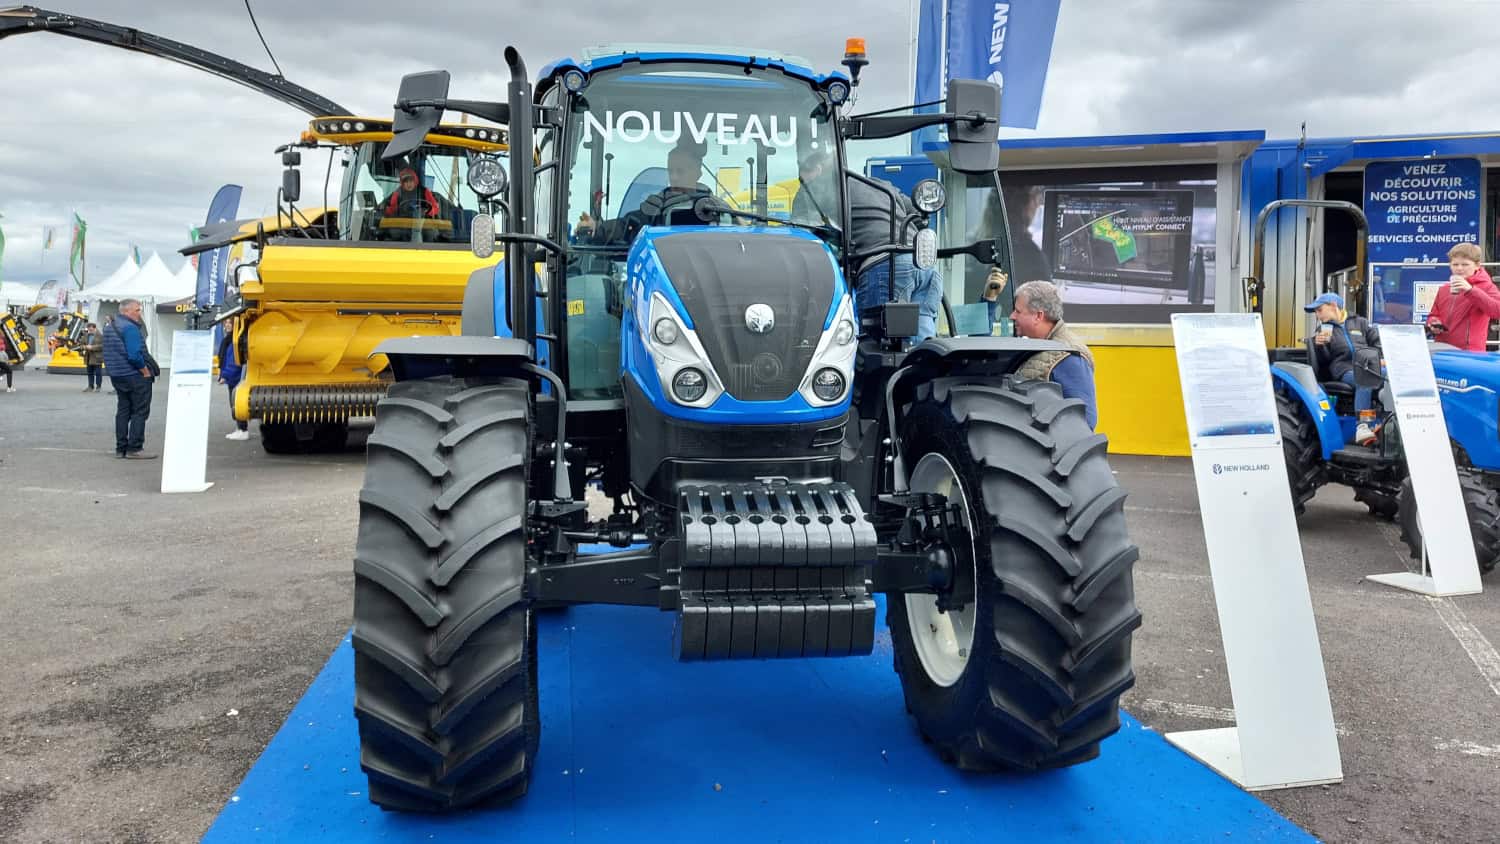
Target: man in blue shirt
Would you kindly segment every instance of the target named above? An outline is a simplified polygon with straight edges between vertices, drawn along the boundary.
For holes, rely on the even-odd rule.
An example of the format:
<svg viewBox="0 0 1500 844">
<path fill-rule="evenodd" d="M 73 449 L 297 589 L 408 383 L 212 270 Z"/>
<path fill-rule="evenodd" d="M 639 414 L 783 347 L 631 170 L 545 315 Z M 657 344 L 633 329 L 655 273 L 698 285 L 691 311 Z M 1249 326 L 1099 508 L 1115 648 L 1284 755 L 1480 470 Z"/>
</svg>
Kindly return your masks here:
<svg viewBox="0 0 1500 844">
<path fill-rule="evenodd" d="M 1066 325 L 1063 319 L 1063 305 L 1059 291 L 1051 282 L 1033 280 L 1022 285 L 1015 291 L 1014 308 L 1011 315 L 1018 336 L 1056 341 L 1068 346 L 1072 351 L 1049 351 L 1034 355 L 1020 367 L 1017 374 L 1024 378 L 1051 380 L 1060 386 L 1065 397 L 1083 400 L 1088 424 L 1093 428 L 1097 421 L 1093 357 L 1089 349 Z"/>
<path fill-rule="evenodd" d="M 142 324 L 142 306 L 138 300 L 126 300 L 121 303 L 119 315 L 105 328 L 103 342 L 104 365 L 117 394 L 116 433 L 115 451 L 118 457 L 133 459 L 154 459 L 158 455 L 144 452 L 145 424 L 150 411 L 154 373 L 145 344 L 145 331 Z"/>
</svg>

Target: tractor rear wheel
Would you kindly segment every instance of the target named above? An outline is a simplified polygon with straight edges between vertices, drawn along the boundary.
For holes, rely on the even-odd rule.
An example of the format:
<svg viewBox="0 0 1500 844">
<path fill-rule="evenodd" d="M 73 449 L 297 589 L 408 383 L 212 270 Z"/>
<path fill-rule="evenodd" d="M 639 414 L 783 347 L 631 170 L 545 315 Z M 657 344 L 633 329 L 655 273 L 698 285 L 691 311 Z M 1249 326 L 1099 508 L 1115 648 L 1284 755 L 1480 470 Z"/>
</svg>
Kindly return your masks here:
<svg viewBox="0 0 1500 844">
<path fill-rule="evenodd" d="M 1295 396 L 1282 389 L 1276 389 L 1275 396 L 1287 474 L 1295 514 L 1300 515 L 1304 512 L 1306 503 L 1326 481 L 1326 473 L 1322 458 L 1321 444 L 1315 424 L 1305 408 Z"/>
<path fill-rule="evenodd" d="M 1142 619 L 1134 602 L 1132 569 L 1139 552 L 1127 538 L 1121 491 L 1105 457 L 1107 440 L 1090 429 L 1080 401 L 1064 398 L 1055 383 L 1007 378 L 999 384 L 943 378 L 921 387 L 905 419 L 901 439 L 912 492 L 940 493 L 962 505 L 969 539 L 954 555 L 974 583 L 974 600 L 966 606 L 940 613 L 934 595 L 893 595 L 888 602 L 888 619 L 906 703 L 921 733 L 945 759 L 966 770 L 1031 770 L 1076 764 L 1098 756 L 1100 742 L 1119 729 L 1118 698 L 1134 684 L 1130 638 Z"/>
<path fill-rule="evenodd" d="M 1476 471 L 1460 468 L 1457 473 L 1480 574 L 1487 574 L 1500 565 L 1500 492 L 1486 485 Z M 1401 539 L 1406 544 L 1413 559 L 1421 560 L 1423 543 L 1411 479 L 1407 477 L 1403 483 L 1398 500 L 1397 522 L 1401 530 Z"/>
<path fill-rule="evenodd" d="M 526 793 L 540 736 L 535 619 L 523 596 L 526 559 L 525 527 L 531 416 L 529 386 L 519 379 L 474 386 L 447 377 L 396 384 L 377 407 L 375 427 L 369 438 L 354 568 L 355 705 L 361 743 L 361 766 L 368 775 L 370 800 L 386 809 L 433 812 L 509 802 Z"/>
</svg>

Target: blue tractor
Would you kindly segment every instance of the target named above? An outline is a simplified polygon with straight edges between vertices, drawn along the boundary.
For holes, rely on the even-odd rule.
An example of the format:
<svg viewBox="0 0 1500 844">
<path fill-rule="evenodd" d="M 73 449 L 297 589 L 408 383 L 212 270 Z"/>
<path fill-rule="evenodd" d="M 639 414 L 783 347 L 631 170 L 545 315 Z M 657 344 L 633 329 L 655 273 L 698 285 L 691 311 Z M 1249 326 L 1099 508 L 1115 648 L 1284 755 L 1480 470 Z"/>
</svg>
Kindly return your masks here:
<svg viewBox="0 0 1500 844">
<path fill-rule="evenodd" d="M 1374 516 L 1397 521 L 1413 558 L 1422 558 L 1421 534 L 1391 396 L 1377 353 L 1355 358 L 1355 384 L 1377 390 L 1378 425 L 1374 444 L 1361 445 L 1351 442 L 1358 422 L 1354 410 L 1354 388 L 1318 370 L 1310 336 L 1305 347 L 1271 350 L 1273 378 L 1286 466 L 1295 510 L 1299 515 L 1320 486 L 1334 482 L 1353 488 L 1355 499 L 1365 504 Z M 1500 357 L 1490 353 L 1469 352 L 1433 343 L 1432 358 L 1480 572 L 1491 572 L 1500 562 L 1500 404 Z M 1280 207 L 1297 206 L 1346 211 L 1356 219 L 1357 231 L 1354 301 L 1363 302 L 1359 273 L 1365 262 L 1368 224 L 1360 207 L 1348 202 L 1316 200 L 1279 200 L 1268 204 L 1257 218 L 1251 278 L 1247 279 L 1251 308 L 1258 311 L 1266 226 L 1269 215 Z"/>
<path fill-rule="evenodd" d="M 1449 437 L 1454 452 L 1459 484 L 1480 573 L 1487 574 L 1500 565 L 1500 357 L 1493 353 L 1463 351 L 1444 344 L 1433 344 L 1432 360 Z M 1421 559 L 1422 541 L 1411 484 L 1408 478 L 1403 484 L 1398 499 L 1397 519 L 1402 537 L 1413 558 Z"/>
<path fill-rule="evenodd" d="M 855 657 L 873 652 L 877 592 L 886 594 L 896 669 L 917 727 L 943 758 L 966 770 L 1034 770 L 1086 762 L 1118 727 L 1118 697 L 1133 684 L 1131 638 L 1138 625 L 1123 497 L 1081 403 L 1015 372 L 1031 356 L 1063 346 L 1008 338 L 939 336 L 917 343 L 918 304 L 854 299 L 851 281 L 861 268 L 950 268 L 945 288 L 960 297 L 968 273 L 1011 263 L 1002 204 L 985 232 L 954 224 L 938 241 L 945 186 L 929 181 L 907 197 L 849 167 L 846 140 L 894 138 L 926 126 L 947 126 L 952 185 L 974 198 L 998 197 L 998 87 L 984 81 L 952 80 L 940 111 L 845 115 L 864 57 L 862 46 L 844 56 L 849 73 L 822 73 L 771 52 L 606 48 L 547 66 L 533 88 L 519 53 L 510 48 L 507 103 L 449 100 L 446 71 L 407 76 L 398 99 L 391 157 L 418 143 L 447 108 L 507 126 L 510 163 L 475 155 L 468 178 L 497 214 L 475 218 L 473 250 L 486 256 L 500 244 L 504 260 L 470 278 L 459 336 L 414 338 L 383 343 L 396 380 L 378 408 L 360 500 L 354 607 L 356 711 L 371 801 L 388 809 L 437 812 L 510 801 L 526 792 L 539 744 L 536 608 L 553 603 L 637 605 L 675 614 L 674 654 L 681 660 Z M 851 233 L 872 220 L 888 220 L 890 236 L 874 247 Z M 600 487 L 593 513 L 582 498 L 585 485 Z M 819 186 L 809 162 L 832 164 Z"/>
<path fill-rule="evenodd" d="M 1374 444 L 1361 445 L 1352 442 L 1358 422 L 1354 407 L 1355 387 L 1335 379 L 1319 366 L 1311 334 L 1302 347 L 1272 349 L 1271 368 L 1287 470 L 1295 512 L 1300 515 L 1319 487 L 1331 482 L 1353 487 L 1355 499 L 1365 504 L 1373 515 L 1387 520 L 1396 518 L 1401 487 L 1406 474 L 1393 414 L 1394 406 L 1385 385 L 1378 353 L 1354 361 L 1357 386 L 1377 390 L 1378 425 Z M 1357 293 L 1360 288 L 1359 268 L 1364 266 L 1369 226 L 1361 208 L 1353 203 L 1321 200 L 1276 200 L 1261 210 L 1256 223 L 1251 277 L 1246 280 L 1251 310 L 1260 311 L 1266 226 L 1271 214 L 1282 207 L 1306 207 L 1346 211 L 1356 220 L 1356 274 L 1350 288 Z"/>
</svg>

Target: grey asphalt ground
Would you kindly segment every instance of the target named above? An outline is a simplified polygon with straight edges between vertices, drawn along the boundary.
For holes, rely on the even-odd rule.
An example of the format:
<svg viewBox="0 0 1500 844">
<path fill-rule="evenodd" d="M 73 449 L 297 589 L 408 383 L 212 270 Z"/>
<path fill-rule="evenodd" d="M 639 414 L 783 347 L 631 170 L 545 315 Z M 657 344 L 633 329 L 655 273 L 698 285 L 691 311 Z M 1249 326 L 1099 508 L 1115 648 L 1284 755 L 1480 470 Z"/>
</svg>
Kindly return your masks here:
<svg viewBox="0 0 1500 844">
<path fill-rule="evenodd" d="M 17 377 L 18 392 L 0 399 L 0 841 L 194 841 L 202 835 L 350 625 L 352 554 L 363 460 L 360 451 L 310 458 L 268 457 L 255 440 L 229 443 L 227 403 L 216 397 L 207 471 L 216 487 L 199 495 L 159 495 L 160 462 L 120 462 L 111 455 L 114 396 L 81 393 L 81 378 L 26 372 Z M 1394 527 L 1373 521 L 1343 488 L 1326 488 L 1301 522 L 1303 546 L 1340 739 L 1345 779 L 1340 785 L 1264 793 L 1261 798 L 1318 837 L 1330 841 L 1484 841 L 1500 839 L 1500 599 L 1500 575 L 1484 595 L 1435 601 L 1362 581 L 1362 576 L 1409 566 Z M 1136 686 L 1123 701 L 1126 709 L 1159 732 L 1228 726 L 1233 716 L 1190 466 L 1186 460 L 1116 457 L 1113 462 L 1131 496 L 1126 510 L 1141 553 L 1135 588 L 1146 622 L 1135 638 Z M 149 427 L 148 449 L 160 450 L 167 385 L 161 383 Z"/>
</svg>

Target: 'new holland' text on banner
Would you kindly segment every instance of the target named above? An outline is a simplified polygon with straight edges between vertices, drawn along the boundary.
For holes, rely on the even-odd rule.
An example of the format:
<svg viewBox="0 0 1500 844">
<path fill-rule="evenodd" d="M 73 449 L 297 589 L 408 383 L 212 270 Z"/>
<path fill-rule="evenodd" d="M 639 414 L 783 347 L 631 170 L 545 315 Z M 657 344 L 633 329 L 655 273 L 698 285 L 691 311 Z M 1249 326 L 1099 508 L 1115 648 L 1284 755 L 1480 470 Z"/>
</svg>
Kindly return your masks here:
<svg viewBox="0 0 1500 844">
<path fill-rule="evenodd" d="M 986 79 L 1002 87 L 1001 126 L 1036 129 L 1061 0 L 921 0 L 918 16 L 918 44 L 914 82 L 916 102 L 930 102 L 942 98 L 949 78 Z M 935 139 L 934 132 L 918 133 L 922 140 Z"/>
</svg>

